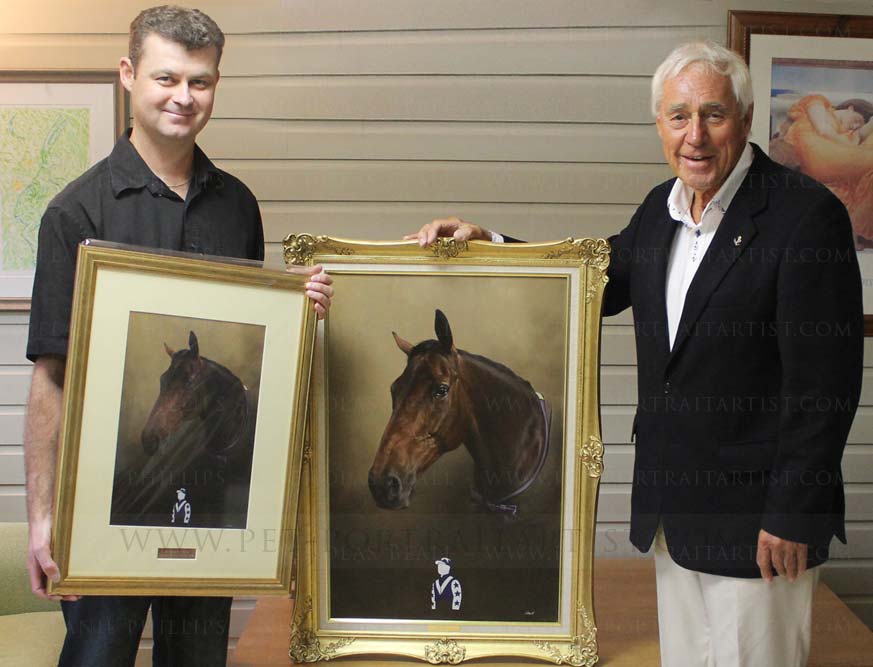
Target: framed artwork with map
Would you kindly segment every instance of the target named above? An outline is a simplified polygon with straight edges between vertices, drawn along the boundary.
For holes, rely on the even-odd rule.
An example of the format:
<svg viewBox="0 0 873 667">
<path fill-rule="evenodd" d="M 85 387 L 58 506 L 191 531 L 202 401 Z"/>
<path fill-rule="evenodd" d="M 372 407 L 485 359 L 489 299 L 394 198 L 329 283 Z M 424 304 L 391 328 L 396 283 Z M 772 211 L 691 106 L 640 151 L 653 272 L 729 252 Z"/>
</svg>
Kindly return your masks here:
<svg viewBox="0 0 873 667">
<path fill-rule="evenodd" d="M 89 71 L 0 71 L 0 310 L 29 310 L 40 218 L 49 202 L 68 183 L 111 152 L 114 142 L 126 125 L 128 116 L 126 93 L 115 70 Z"/>
</svg>

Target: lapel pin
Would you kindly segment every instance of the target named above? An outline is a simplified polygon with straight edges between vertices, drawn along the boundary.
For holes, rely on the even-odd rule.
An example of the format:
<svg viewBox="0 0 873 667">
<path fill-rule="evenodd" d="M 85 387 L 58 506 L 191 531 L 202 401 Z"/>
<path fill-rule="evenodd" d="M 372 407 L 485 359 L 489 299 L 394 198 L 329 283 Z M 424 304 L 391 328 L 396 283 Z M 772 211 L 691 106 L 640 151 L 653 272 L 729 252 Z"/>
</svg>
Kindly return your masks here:
<svg viewBox="0 0 873 667">
<path fill-rule="evenodd" d="M 740 235 L 733 239 L 733 243 L 735 247 L 739 247 L 742 243 L 742 236 Z"/>
</svg>

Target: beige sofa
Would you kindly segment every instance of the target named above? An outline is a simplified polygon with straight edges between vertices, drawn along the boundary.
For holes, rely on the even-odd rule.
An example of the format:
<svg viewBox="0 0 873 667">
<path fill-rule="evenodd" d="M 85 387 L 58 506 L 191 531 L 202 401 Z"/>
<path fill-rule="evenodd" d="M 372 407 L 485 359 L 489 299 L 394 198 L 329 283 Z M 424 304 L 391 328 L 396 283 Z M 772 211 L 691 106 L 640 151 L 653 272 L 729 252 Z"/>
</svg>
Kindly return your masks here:
<svg viewBox="0 0 873 667">
<path fill-rule="evenodd" d="M 65 631 L 65 627 L 59 604 L 40 600 L 31 593 L 25 560 L 27 547 L 27 525 L 23 523 L 0 523 L 0 667 L 45 667 L 56 666 Z"/>
</svg>

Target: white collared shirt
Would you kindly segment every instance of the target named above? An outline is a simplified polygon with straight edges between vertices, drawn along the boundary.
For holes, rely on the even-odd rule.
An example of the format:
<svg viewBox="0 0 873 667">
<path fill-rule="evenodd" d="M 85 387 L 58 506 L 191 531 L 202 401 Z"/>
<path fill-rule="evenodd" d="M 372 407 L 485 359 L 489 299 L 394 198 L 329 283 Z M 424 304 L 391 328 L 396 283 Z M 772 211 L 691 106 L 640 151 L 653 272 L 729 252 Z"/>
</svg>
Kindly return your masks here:
<svg viewBox="0 0 873 667">
<path fill-rule="evenodd" d="M 667 201 L 667 206 L 670 217 L 681 225 L 674 236 L 670 252 L 666 282 L 667 318 L 670 350 L 675 342 L 687 293 L 699 266 L 730 204 L 746 176 L 753 161 L 753 150 L 748 141 L 736 165 L 721 187 L 704 209 L 699 223 L 695 223 L 691 214 L 694 192 L 677 177 Z"/>
</svg>

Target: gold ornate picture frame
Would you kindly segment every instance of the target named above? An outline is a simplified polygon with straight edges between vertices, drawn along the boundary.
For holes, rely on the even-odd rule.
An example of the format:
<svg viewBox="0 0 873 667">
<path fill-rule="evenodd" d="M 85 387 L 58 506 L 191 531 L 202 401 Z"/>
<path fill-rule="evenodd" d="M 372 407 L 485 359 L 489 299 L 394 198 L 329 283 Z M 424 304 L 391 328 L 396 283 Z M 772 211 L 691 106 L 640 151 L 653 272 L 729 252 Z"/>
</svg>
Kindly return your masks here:
<svg viewBox="0 0 873 667">
<path fill-rule="evenodd" d="M 66 376 L 54 513 L 53 553 L 61 572 L 60 582 L 48 584 L 54 594 L 173 595 L 261 595 L 289 593 L 303 442 L 316 319 L 304 291 L 305 277 L 261 268 L 259 263 L 156 251 L 93 241 L 80 245 Z"/>
<path fill-rule="evenodd" d="M 439 665 L 502 656 L 590 666 L 598 661 L 592 590 L 596 501 L 603 460 L 598 404 L 598 363 L 601 308 L 610 248 L 605 240 L 586 239 L 534 244 L 497 244 L 444 239 L 424 250 L 414 242 L 362 242 L 299 234 L 285 238 L 284 255 L 288 265 L 322 264 L 334 278 L 337 295 L 329 319 L 317 334 L 308 443 L 304 455 L 298 534 L 297 600 L 291 629 L 290 657 L 300 663 L 359 655 L 406 656 Z"/>
</svg>

